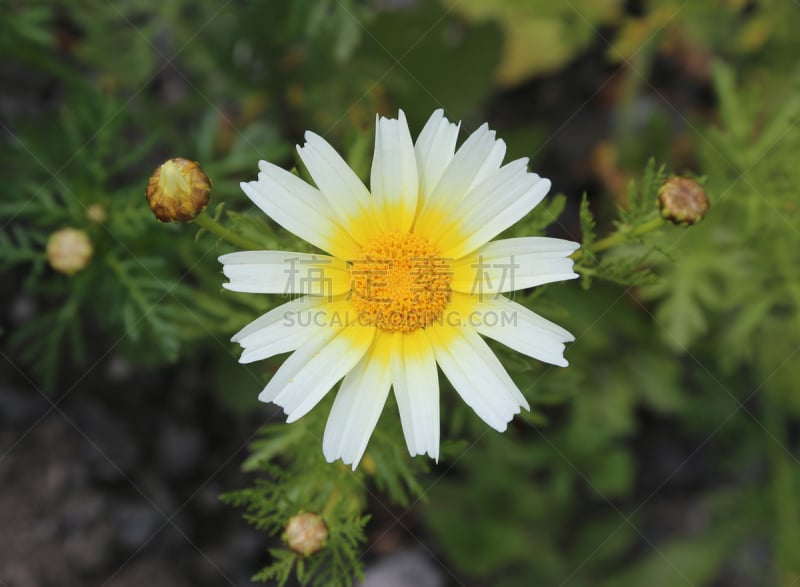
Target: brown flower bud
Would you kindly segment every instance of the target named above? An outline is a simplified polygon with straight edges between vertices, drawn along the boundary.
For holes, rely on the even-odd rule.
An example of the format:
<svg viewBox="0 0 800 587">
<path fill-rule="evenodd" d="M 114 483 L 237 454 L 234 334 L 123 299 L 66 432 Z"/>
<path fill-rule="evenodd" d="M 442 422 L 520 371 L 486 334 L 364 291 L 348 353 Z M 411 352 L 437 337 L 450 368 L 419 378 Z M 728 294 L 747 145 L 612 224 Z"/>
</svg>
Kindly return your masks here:
<svg viewBox="0 0 800 587">
<path fill-rule="evenodd" d="M 286 526 L 283 538 L 292 550 L 303 556 L 308 556 L 317 552 L 324 547 L 328 537 L 328 530 L 326 525 L 322 518 L 317 514 L 301 512 L 291 518 Z"/>
<path fill-rule="evenodd" d="M 187 222 L 192 220 L 204 210 L 208 203 L 210 198 L 211 181 L 196 162 L 180 158 L 174 158 L 167 161 L 157 168 L 149 179 L 146 196 L 151 209 L 159 220 L 163 222 Z"/>
<path fill-rule="evenodd" d="M 658 191 L 658 200 L 662 216 L 674 224 L 686 226 L 701 221 L 707 211 L 709 206 L 708 197 L 703 187 L 697 181 L 684 177 L 674 176 L 667 180 Z"/>
<path fill-rule="evenodd" d="M 72 228 L 64 228 L 51 234 L 46 245 L 46 255 L 49 263 L 54 270 L 64 274 L 71 275 L 85 268 L 91 259 L 93 248 L 88 236 L 84 231 Z"/>
</svg>

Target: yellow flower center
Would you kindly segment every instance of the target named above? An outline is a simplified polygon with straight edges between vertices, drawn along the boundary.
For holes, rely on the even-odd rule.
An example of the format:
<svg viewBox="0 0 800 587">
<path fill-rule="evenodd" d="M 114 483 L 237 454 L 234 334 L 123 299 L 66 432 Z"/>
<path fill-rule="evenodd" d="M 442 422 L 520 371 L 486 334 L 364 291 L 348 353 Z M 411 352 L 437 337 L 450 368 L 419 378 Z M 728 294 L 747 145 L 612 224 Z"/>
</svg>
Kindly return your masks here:
<svg viewBox="0 0 800 587">
<path fill-rule="evenodd" d="M 411 332 L 429 325 L 439 317 L 450 300 L 452 270 L 450 260 L 441 258 L 438 250 L 425 239 L 410 233 L 385 233 L 371 240 L 362 248 L 360 257 L 350 262 L 351 282 L 350 300 L 358 314 L 360 323 L 374 325 L 387 332 Z"/>
</svg>

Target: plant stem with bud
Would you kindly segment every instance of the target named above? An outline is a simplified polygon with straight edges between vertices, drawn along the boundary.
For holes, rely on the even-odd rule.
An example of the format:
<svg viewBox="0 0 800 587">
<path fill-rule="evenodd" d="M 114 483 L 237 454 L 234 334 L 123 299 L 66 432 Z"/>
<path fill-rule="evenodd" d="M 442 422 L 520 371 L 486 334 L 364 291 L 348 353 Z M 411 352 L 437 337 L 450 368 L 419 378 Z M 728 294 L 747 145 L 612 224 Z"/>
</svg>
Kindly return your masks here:
<svg viewBox="0 0 800 587">
<path fill-rule="evenodd" d="M 207 231 L 219 237 L 229 243 L 241 249 L 252 250 L 263 250 L 265 247 L 261 244 L 235 233 L 221 224 L 206 213 L 201 213 L 192 221 Z"/>
<path fill-rule="evenodd" d="M 640 236 L 659 228 L 665 223 L 664 219 L 660 216 L 656 216 L 646 222 L 633 228 L 629 227 L 625 227 L 613 234 L 607 237 L 597 241 L 591 246 L 591 250 L 596 253 L 624 244 L 632 237 Z M 570 256 L 575 261 L 580 260 L 583 256 L 583 250 L 579 249 Z"/>
</svg>

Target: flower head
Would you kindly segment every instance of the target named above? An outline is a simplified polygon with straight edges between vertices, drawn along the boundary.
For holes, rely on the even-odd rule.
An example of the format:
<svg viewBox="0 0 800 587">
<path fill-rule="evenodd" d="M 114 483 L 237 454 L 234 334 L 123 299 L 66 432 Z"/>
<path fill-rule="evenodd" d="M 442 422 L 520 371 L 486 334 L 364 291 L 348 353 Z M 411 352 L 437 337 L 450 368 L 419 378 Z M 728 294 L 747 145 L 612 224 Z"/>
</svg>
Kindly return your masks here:
<svg viewBox="0 0 800 587">
<path fill-rule="evenodd" d="M 398 119 L 378 118 L 369 191 L 326 140 L 309 131 L 298 151 L 317 187 L 268 162 L 261 161 L 258 180 L 241 184 L 244 191 L 258 207 L 278 223 L 328 254 L 273 251 L 237 252 L 220 257 L 229 290 L 256 293 L 304 294 L 256 319 L 232 338 L 244 348 L 240 361 L 246 363 L 294 350 L 258 397 L 282 406 L 291 423 L 307 413 L 343 378 L 324 432 L 323 453 L 330 462 L 339 458 L 355 468 L 363 455 L 391 388 L 395 394 L 409 452 L 439 458 L 439 410 L 438 365 L 467 404 L 489 425 L 502 432 L 527 401 L 481 336 L 487 336 L 531 357 L 565 367 L 564 343 L 575 339 L 566 331 L 501 294 L 575 276 L 569 256 L 579 245 L 555 238 L 529 237 L 490 241 L 533 209 L 547 194 L 551 182 L 527 171 L 527 158 L 502 165 L 506 148 L 484 124 L 456 150 L 458 127 L 437 110 L 413 142 L 402 110 Z"/>
<path fill-rule="evenodd" d="M 54 270 L 67 275 L 71 275 L 83 269 L 88 265 L 93 253 L 93 246 L 86 232 L 78 229 L 68 227 L 59 230 L 51 234 L 46 244 L 46 255 L 49 263 Z"/>
<path fill-rule="evenodd" d="M 181 158 L 174 158 L 166 161 L 155 170 L 149 179 L 146 191 L 146 197 L 151 209 L 158 219 L 163 222 L 187 222 L 192 220 L 204 210 L 208 203 L 210 198 L 211 181 L 196 162 Z"/>
</svg>

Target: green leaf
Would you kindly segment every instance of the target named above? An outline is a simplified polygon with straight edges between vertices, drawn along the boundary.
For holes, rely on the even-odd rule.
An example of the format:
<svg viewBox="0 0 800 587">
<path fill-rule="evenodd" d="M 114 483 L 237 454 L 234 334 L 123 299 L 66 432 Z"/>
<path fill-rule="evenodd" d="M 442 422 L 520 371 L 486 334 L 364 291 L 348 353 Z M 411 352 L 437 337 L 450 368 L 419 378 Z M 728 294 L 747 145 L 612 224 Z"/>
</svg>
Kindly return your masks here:
<svg viewBox="0 0 800 587">
<path fill-rule="evenodd" d="M 596 238 L 595 229 L 596 223 L 590 207 L 589 201 L 586 193 L 584 193 L 581 200 L 579 216 L 580 224 L 582 235 L 582 242 L 580 250 L 583 255 L 580 264 L 581 267 L 591 267 L 596 265 L 597 255 L 591 250 Z M 585 290 L 591 286 L 591 277 L 589 273 L 584 271 L 582 274 L 582 284 Z"/>
</svg>

